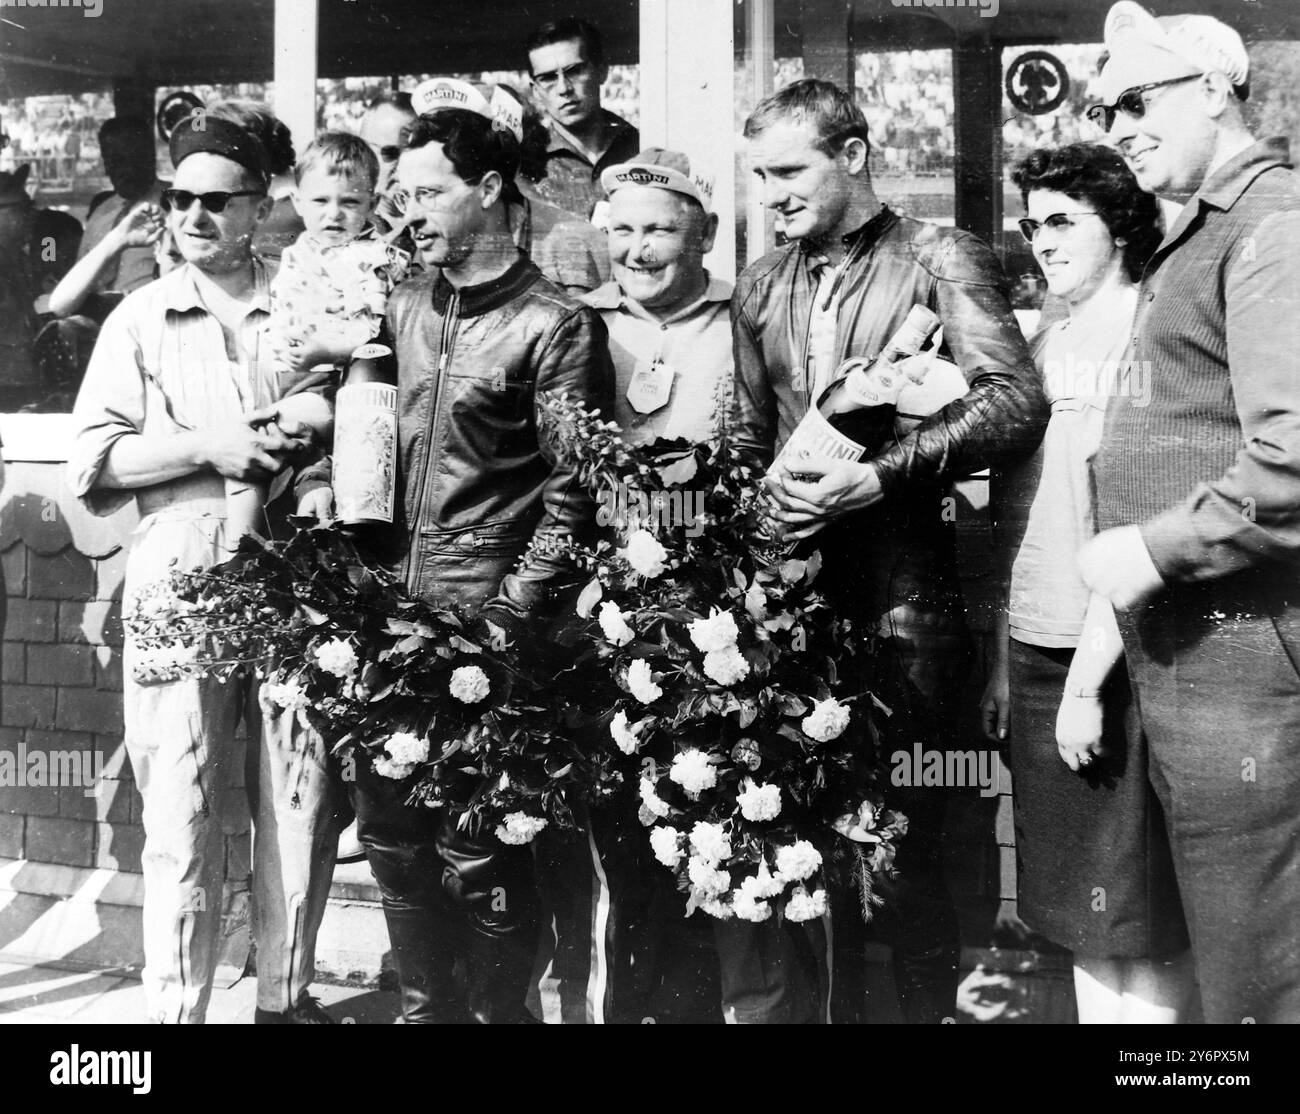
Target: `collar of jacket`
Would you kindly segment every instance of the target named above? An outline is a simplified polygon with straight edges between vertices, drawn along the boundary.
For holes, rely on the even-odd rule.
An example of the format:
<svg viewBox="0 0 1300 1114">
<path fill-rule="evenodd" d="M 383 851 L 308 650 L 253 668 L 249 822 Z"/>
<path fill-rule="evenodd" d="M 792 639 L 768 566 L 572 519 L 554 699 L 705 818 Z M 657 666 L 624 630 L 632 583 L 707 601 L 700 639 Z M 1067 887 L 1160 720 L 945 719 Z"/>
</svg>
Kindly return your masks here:
<svg viewBox="0 0 1300 1114">
<path fill-rule="evenodd" d="M 1199 197 L 1207 204 L 1225 210 L 1232 208 L 1252 182 L 1265 171 L 1277 166 L 1291 167 L 1288 138 L 1278 136 L 1259 140 L 1217 169 L 1200 188 Z"/>
<path fill-rule="evenodd" d="M 432 287 L 433 306 L 438 313 L 444 313 L 453 295 L 459 292 L 460 300 L 458 317 L 471 317 L 481 315 L 505 305 L 526 291 L 541 275 L 540 270 L 522 253 L 513 265 L 502 275 L 485 283 L 455 289 L 439 270 Z"/>
<path fill-rule="evenodd" d="M 898 215 L 886 205 L 882 204 L 878 212 L 856 229 L 844 235 L 841 239 L 846 248 L 845 260 L 860 257 L 898 220 Z M 810 242 L 806 240 L 800 240 L 798 246 L 801 254 L 807 264 L 811 266 L 814 259 L 824 258 L 823 241 Z"/>
</svg>

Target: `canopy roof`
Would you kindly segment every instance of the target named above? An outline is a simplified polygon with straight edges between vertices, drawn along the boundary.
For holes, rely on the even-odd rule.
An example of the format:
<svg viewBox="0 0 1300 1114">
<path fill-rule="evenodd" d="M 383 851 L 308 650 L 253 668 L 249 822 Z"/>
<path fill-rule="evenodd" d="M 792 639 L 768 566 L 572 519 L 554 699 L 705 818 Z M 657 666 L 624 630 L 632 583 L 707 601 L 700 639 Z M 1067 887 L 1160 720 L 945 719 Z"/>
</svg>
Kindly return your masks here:
<svg viewBox="0 0 1300 1114">
<path fill-rule="evenodd" d="M 0 97 L 90 91 L 121 81 L 150 87 L 271 80 L 274 3 L 269 0 L 92 0 L 100 15 L 91 19 L 85 6 L 44 6 L 60 0 L 14 0 L 42 7 L 4 5 L 0 25 Z M 522 39 L 540 22 L 578 11 L 602 29 L 611 63 L 638 62 L 638 1 L 627 0 L 467 0 L 459 4 L 421 0 L 320 0 L 318 72 L 322 78 L 523 68 Z M 894 0 L 853 0 L 852 40 L 856 50 L 950 47 L 957 36 L 975 35 L 997 44 L 1097 41 L 1110 0 L 999 0 L 996 17 L 980 17 L 978 0 L 913 0 L 916 6 L 895 6 Z M 1157 15 L 1191 10 L 1216 15 L 1237 28 L 1247 40 L 1300 38 L 1300 3 L 1243 3 L 1239 0 L 1147 0 Z M 845 0 L 775 0 L 776 56 L 799 55 L 803 10 L 834 8 Z M 85 0 L 62 0 L 63 4 L 84 5 Z"/>
</svg>

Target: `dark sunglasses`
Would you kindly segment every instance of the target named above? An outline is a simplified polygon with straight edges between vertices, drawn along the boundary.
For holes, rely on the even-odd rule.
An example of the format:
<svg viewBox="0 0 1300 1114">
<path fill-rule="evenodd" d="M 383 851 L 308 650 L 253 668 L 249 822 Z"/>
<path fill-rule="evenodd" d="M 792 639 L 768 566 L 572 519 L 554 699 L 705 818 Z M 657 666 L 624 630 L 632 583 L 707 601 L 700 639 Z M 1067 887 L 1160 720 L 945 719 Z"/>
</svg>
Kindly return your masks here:
<svg viewBox="0 0 1300 1114">
<path fill-rule="evenodd" d="M 1191 74 L 1185 76 L 1173 78 L 1132 87 L 1123 91 L 1112 106 L 1097 104 L 1086 109 L 1085 116 L 1105 132 L 1109 132 L 1113 124 L 1117 112 L 1121 112 L 1133 119 L 1141 119 L 1145 114 L 1147 105 L 1142 93 L 1155 89 L 1195 80 L 1204 74 Z"/>
<path fill-rule="evenodd" d="M 1040 221 L 1030 218 L 1020 218 L 1017 222 L 1022 236 L 1026 242 L 1032 246 L 1035 238 L 1041 228 L 1045 227 L 1054 232 L 1066 231 L 1073 227 L 1073 221 L 1069 218 L 1091 216 L 1095 217 L 1100 215 L 1094 212 L 1077 211 L 1068 213 L 1055 213 Z"/>
<path fill-rule="evenodd" d="M 225 210 L 232 198 L 249 196 L 254 197 L 265 196 L 265 190 L 223 191 L 211 191 L 199 194 L 185 190 L 169 188 L 162 191 L 160 197 L 160 204 L 164 212 L 169 212 L 174 208 L 182 212 L 188 211 L 196 199 L 208 213 L 219 214 Z"/>
</svg>

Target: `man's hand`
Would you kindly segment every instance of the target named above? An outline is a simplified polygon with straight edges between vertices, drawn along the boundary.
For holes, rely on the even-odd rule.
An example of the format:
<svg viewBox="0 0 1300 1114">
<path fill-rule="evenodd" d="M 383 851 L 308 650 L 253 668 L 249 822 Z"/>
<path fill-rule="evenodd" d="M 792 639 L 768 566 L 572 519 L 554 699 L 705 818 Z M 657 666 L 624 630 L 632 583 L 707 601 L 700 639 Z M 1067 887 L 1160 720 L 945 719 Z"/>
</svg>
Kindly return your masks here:
<svg viewBox="0 0 1300 1114">
<path fill-rule="evenodd" d="M 829 522 L 845 514 L 871 506 L 883 497 L 876 470 L 869 462 L 848 462 L 822 458 L 809 457 L 800 459 L 795 466 L 799 475 L 815 477 L 813 481 L 795 479 L 787 465 L 780 465 L 764 479 L 772 505 L 770 516 L 776 525 L 783 541 L 792 542 L 812 536 Z"/>
<path fill-rule="evenodd" d="M 242 420 L 203 430 L 201 435 L 202 453 L 200 463 L 210 467 L 224 477 L 249 482 L 263 482 L 279 471 L 285 458 L 295 447 L 295 443 L 282 434 L 275 425 L 276 410 L 273 406 L 248 413 Z"/>
<path fill-rule="evenodd" d="M 334 501 L 332 489 L 328 487 L 320 487 L 309 491 L 299 499 L 296 515 L 314 518 L 318 522 L 323 524 L 333 519 L 334 515 Z"/>
<path fill-rule="evenodd" d="M 1083 546 L 1078 555 L 1078 566 L 1081 577 L 1089 589 L 1108 600 L 1116 610 L 1132 610 L 1164 588 L 1164 581 L 1153 563 L 1137 526 L 1127 526 L 1102 532 Z"/>
</svg>

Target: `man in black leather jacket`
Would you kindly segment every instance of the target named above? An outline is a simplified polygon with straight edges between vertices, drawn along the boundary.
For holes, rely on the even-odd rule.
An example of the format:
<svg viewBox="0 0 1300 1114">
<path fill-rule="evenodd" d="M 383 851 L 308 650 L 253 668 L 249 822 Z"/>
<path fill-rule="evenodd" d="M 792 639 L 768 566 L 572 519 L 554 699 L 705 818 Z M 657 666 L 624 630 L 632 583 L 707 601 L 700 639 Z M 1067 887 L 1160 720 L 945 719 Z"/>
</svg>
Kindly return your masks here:
<svg viewBox="0 0 1300 1114">
<path fill-rule="evenodd" d="M 825 385 L 837 379 L 844 359 L 879 354 L 914 304 L 926 305 L 941 318 L 945 348 L 963 373 L 968 391 L 866 462 L 800 461 L 800 480 L 782 468 L 769 481 L 774 517 L 787 540 L 815 537 L 825 559 L 822 584 L 838 607 L 881 636 L 867 683 L 892 707 L 890 745 L 944 749 L 959 745 L 958 699 L 972 655 L 955 561 L 952 522 L 943 498 L 951 481 L 1028 453 L 1041 438 L 1049 413 L 1038 376 L 1009 306 L 1004 277 L 990 249 L 974 236 L 903 217 L 878 202 L 869 176 L 867 124 L 850 96 L 828 83 L 804 79 L 762 101 L 745 125 L 754 170 L 792 243 L 758 260 L 741 275 L 733 300 L 738 439 L 766 461 L 779 450 Z M 942 879 L 941 839 L 947 788 L 901 787 L 892 803 L 912 820 L 897 857 L 900 879 L 885 896 L 902 1012 L 908 1022 L 938 1022 L 954 1013 L 960 949 L 955 911 Z M 835 903 L 836 1019 L 853 1021 L 862 1011 L 861 922 L 848 900 Z"/>
<path fill-rule="evenodd" d="M 391 296 L 386 319 L 398 364 L 400 478 L 404 497 L 405 575 L 411 591 L 428 600 L 454 604 L 518 641 L 532 617 L 545 607 L 567 567 L 544 552 L 521 562 L 530 542 L 568 533 L 586 541 L 595 529 L 595 505 L 574 469 L 555 460 L 537 399 L 544 392 L 566 392 L 587 406 L 612 413 L 612 372 L 604 327 L 596 314 L 549 283 L 512 242 L 502 190 L 517 171 L 518 147 L 513 135 L 484 115 L 457 107 L 417 119 L 397 171 L 425 273 L 400 286 Z M 525 1020 L 523 1001 L 537 934 L 532 859 L 528 847 L 505 847 L 486 833 L 472 840 L 437 810 L 405 807 L 406 785 L 380 776 L 363 762 L 351 787 L 360 838 L 381 889 L 406 1022 L 473 1020 L 507 1022 Z M 451 972 L 459 955 L 468 974 L 468 1003 L 457 991 Z"/>
</svg>

